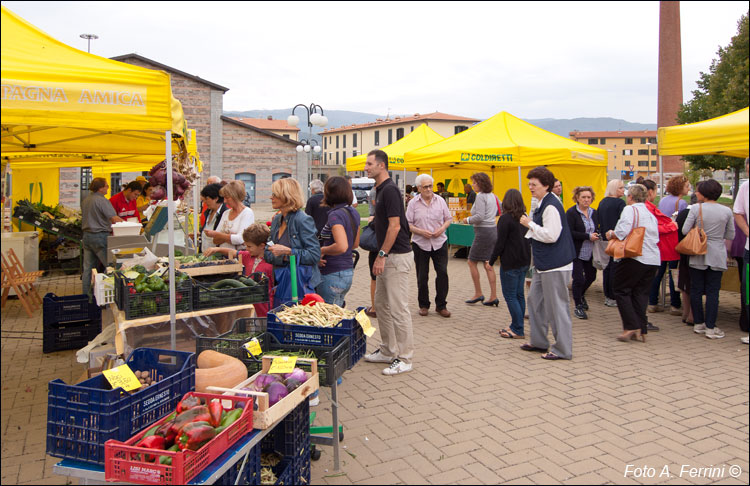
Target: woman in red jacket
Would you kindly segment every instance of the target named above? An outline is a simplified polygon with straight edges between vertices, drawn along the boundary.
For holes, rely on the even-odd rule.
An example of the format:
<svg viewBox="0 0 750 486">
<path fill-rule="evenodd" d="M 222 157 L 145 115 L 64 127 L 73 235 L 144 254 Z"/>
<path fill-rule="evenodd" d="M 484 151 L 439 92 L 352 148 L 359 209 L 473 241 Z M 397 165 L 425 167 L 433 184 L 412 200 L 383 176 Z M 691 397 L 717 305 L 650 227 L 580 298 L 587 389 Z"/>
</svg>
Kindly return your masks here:
<svg viewBox="0 0 750 486">
<path fill-rule="evenodd" d="M 669 269 L 669 283 L 671 308 L 670 315 L 682 315 L 680 294 L 675 288 L 671 270 L 676 269 L 679 263 L 680 256 L 675 248 L 678 243 L 677 225 L 670 216 L 663 214 L 653 203 L 657 195 L 657 186 L 654 181 L 647 179 L 641 182 L 649 191 L 645 205 L 657 220 L 659 235 L 658 247 L 660 251 L 661 265 L 652 283 L 649 299 L 648 312 L 660 312 L 664 309 L 658 304 L 659 292 L 663 276 Z"/>
</svg>

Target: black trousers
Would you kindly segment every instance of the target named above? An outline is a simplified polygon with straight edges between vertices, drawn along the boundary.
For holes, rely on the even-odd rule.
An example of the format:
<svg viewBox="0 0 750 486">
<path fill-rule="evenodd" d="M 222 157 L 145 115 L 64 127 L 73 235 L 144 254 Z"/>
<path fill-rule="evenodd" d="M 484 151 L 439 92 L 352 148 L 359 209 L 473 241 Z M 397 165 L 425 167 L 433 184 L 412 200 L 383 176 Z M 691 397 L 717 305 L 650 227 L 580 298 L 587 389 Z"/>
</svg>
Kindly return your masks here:
<svg viewBox="0 0 750 486">
<path fill-rule="evenodd" d="M 624 330 L 635 330 L 640 329 L 643 334 L 647 334 L 647 320 L 646 313 L 648 304 L 650 285 L 659 267 L 658 265 L 646 265 L 631 258 L 624 258 L 615 266 L 615 274 L 614 293 Z"/>
<path fill-rule="evenodd" d="M 418 287 L 418 299 L 419 307 L 429 309 L 430 305 L 429 292 L 429 263 L 432 259 L 434 269 L 436 273 L 435 283 L 436 289 L 435 304 L 438 311 L 446 308 L 449 283 L 447 270 L 448 254 L 448 245 L 447 240 L 442 247 L 438 249 L 430 251 L 422 250 L 417 244 L 412 243 Z"/>
<path fill-rule="evenodd" d="M 572 284 L 572 292 L 574 300 L 576 306 L 582 305 L 582 298 L 587 290 L 596 279 L 597 272 L 593 265 L 593 259 L 583 260 L 576 258 L 573 261 Z"/>
<path fill-rule="evenodd" d="M 603 292 L 605 296 L 610 299 L 615 299 L 614 292 L 614 281 L 615 269 L 617 264 L 612 257 L 607 266 L 603 271 Z"/>
</svg>

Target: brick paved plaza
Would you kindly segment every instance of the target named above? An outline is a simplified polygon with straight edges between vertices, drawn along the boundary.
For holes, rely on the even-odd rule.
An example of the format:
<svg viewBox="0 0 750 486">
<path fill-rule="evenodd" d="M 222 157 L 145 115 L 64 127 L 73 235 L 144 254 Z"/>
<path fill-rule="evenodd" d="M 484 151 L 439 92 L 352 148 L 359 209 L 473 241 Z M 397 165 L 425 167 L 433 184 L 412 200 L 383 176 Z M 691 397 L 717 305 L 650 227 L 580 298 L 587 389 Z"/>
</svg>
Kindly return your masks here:
<svg viewBox="0 0 750 486">
<path fill-rule="evenodd" d="M 648 334 L 647 343 L 621 343 L 614 339 L 622 328 L 617 309 L 604 307 L 600 281 L 588 293 L 590 320 L 574 320 L 574 360 L 551 362 L 517 348 L 524 341 L 501 339 L 497 330 L 508 325 L 509 316 L 501 296 L 499 309 L 462 303 L 473 291 L 465 260 L 451 259 L 448 307 L 454 316 L 446 320 L 433 312 L 427 317 L 417 316 L 415 276 L 410 297 L 416 347 L 414 371 L 394 377 L 382 376 L 382 365 L 361 362 L 345 376 L 339 389 L 340 419 L 345 428 L 340 471 L 334 471 L 332 449 L 322 446 L 322 458 L 312 466 L 313 484 L 492 484 L 503 483 L 544 484 L 630 484 L 748 484 L 748 346 L 741 343 L 738 326 L 739 294 L 722 292 L 718 325 L 726 332 L 726 338 L 713 341 L 695 334 L 676 317 L 664 313 L 648 315 L 662 331 Z M 71 384 L 83 373 L 73 350 L 42 355 L 42 310 L 29 320 L 17 300 L 11 300 L 2 313 L 2 484 L 66 484 L 66 478 L 51 473 L 57 459 L 45 455 L 47 382 L 58 377 Z M 365 257 L 355 271 L 355 284 L 347 299 L 350 307 L 369 304 L 369 279 Z M 76 276 L 41 279 L 40 291 L 68 295 L 81 292 Z M 316 425 L 330 424 L 330 402 L 323 388 Z M 377 332 L 367 347 L 374 350 L 380 336 Z M 731 477 L 732 465 L 742 468 L 738 478 Z M 716 468 L 709 471 L 694 470 L 695 478 L 684 468 Z"/>
</svg>

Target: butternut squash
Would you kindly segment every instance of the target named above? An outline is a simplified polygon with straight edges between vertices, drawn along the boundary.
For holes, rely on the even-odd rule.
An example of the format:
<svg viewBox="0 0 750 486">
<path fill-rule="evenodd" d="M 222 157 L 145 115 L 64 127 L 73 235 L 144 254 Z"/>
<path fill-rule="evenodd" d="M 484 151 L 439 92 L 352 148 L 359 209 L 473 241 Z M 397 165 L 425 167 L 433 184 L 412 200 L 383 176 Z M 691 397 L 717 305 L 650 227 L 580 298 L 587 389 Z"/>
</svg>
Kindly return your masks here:
<svg viewBox="0 0 750 486">
<path fill-rule="evenodd" d="M 205 350 L 198 355 L 195 382 L 195 388 L 197 392 L 207 392 L 207 386 L 215 386 L 228 388 L 232 388 L 248 378 L 248 374 L 246 366 L 239 360 L 233 357 L 211 350 Z"/>
</svg>

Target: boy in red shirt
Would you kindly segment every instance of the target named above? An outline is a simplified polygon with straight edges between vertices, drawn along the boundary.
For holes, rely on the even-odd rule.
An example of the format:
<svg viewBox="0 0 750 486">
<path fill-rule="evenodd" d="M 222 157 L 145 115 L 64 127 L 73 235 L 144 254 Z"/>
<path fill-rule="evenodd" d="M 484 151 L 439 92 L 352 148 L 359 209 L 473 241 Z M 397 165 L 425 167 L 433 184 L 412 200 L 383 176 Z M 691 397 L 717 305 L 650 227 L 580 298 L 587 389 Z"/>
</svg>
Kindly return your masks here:
<svg viewBox="0 0 750 486">
<path fill-rule="evenodd" d="M 253 273 L 263 273 L 268 278 L 269 292 L 269 302 L 264 303 L 254 304 L 257 317 L 266 317 L 270 307 L 270 303 L 273 299 L 272 291 L 273 287 L 273 266 L 263 260 L 263 256 L 267 240 L 270 234 L 270 229 L 267 225 L 259 223 L 254 223 L 245 229 L 242 236 L 247 251 L 237 251 L 233 249 L 216 247 L 210 248 L 203 253 L 207 256 L 216 253 L 221 253 L 225 255 L 229 258 L 237 258 L 244 266 L 244 275 L 248 276 Z"/>
<path fill-rule="evenodd" d="M 118 216 L 124 220 L 128 221 L 134 218 L 140 223 L 140 216 L 137 207 L 137 203 L 136 199 L 140 196 L 142 189 L 140 183 L 136 181 L 131 181 L 122 192 L 116 194 L 110 198 L 110 202 L 115 210 Z"/>
</svg>

